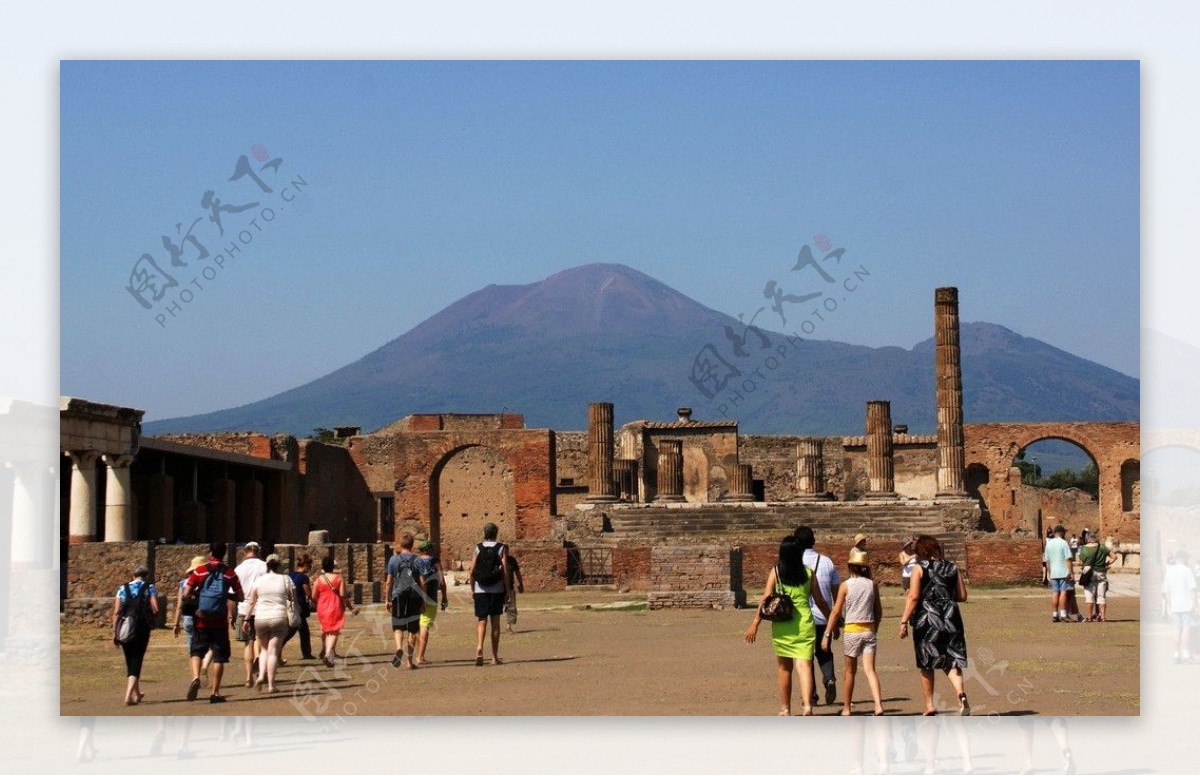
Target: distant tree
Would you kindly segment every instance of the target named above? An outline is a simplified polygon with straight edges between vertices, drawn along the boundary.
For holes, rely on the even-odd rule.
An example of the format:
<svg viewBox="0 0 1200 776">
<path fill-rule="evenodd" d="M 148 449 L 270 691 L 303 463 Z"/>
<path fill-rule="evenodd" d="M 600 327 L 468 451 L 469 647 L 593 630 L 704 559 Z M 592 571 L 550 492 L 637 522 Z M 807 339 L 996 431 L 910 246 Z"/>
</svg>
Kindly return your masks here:
<svg viewBox="0 0 1200 776">
<path fill-rule="evenodd" d="M 308 436 L 309 439 L 325 443 L 335 443 L 336 439 L 335 431 L 322 427 L 313 428 L 313 433 Z"/>
<path fill-rule="evenodd" d="M 1021 483 L 1028 485 L 1039 485 L 1042 473 L 1041 467 L 1023 459 L 1023 454 L 1020 454 L 1014 464 L 1021 472 Z"/>
<path fill-rule="evenodd" d="M 1090 463 L 1081 470 L 1062 469 L 1055 472 L 1039 482 L 1039 487 L 1055 489 L 1077 488 L 1094 496 L 1098 496 L 1098 471 L 1095 463 Z"/>
</svg>

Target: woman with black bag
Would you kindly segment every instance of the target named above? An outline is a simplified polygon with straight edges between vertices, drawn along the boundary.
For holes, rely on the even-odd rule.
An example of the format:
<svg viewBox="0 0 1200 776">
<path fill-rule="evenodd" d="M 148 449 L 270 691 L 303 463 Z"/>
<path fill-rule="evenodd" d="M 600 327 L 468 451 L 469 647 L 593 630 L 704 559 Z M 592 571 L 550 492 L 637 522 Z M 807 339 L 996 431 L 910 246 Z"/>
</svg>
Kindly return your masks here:
<svg viewBox="0 0 1200 776">
<path fill-rule="evenodd" d="M 124 702 L 127 706 L 137 705 L 145 696 L 140 690 L 140 676 L 143 660 L 158 611 L 158 604 L 155 586 L 148 582 L 149 570 L 145 565 L 138 565 L 131 581 L 118 588 L 112 611 L 113 644 L 123 650 L 128 676 Z M 130 621 L 129 625 L 123 625 L 122 620 L 128 617 Z"/>
<path fill-rule="evenodd" d="M 812 664 L 816 643 L 816 631 L 809 603 L 810 595 L 822 613 L 828 616 L 829 606 L 803 563 L 803 551 L 795 537 L 788 535 L 780 543 L 778 562 L 769 575 L 753 621 L 744 637 L 748 645 L 755 642 L 758 628 L 762 620 L 769 619 L 772 625 L 772 645 L 777 658 L 777 678 L 781 704 L 780 716 L 791 716 L 792 674 L 794 669 L 798 669 L 800 680 L 800 696 L 803 702 L 802 716 L 812 716 Z"/>
</svg>

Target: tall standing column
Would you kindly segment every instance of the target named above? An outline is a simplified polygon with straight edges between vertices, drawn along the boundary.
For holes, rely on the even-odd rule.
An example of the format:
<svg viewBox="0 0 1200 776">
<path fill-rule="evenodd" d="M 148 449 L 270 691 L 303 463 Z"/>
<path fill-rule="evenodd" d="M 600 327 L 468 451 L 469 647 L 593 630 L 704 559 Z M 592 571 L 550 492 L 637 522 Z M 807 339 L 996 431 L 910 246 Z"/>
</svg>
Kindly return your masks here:
<svg viewBox="0 0 1200 776">
<path fill-rule="evenodd" d="M 683 489 L 682 442 L 675 440 L 660 440 L 658 444 L 658 454 L 657 489 L 656 502 L 684 502 Z"/>
<path fill-rule="evenodd" d="M 614 442 L 613 419 L 613 404 L 605 402 L 590 403 L 588 409 L 588 442 L 589 488 L 588 501 L 612 502 L 616 500 L 616 492 L 613 474 Z"/>
<path fill-rule="evenodd" d="M 965 468 L 958 291 L 954 286 L 935 290 L 935 363 L 938 454 L 937 496 L 965 496 L 964 472 Z"/>
<path fill-rule="evenodd" d="M 107 476 L 105 500 L 104 542 L 125 542 L 134 540 L 132 515 L 129 507 L 130 487 L 130 467 L 134 456 L 105 454 L 104 459 L 107 466 Z"/>
<path fill-rule="evenodd" d="M 72 462 L 68 538 L 69 543 L 93 542 L 97 540 L 96 499 L 96 471 L 95 464 L 100 454 L 94 451 L 69 451 L 68 454 Z"/>
<path fill-rule="evenodd" d="M 894 487 L 893 434 L 890 411 L 890 401 L 869 401 L 867 405 L 867 418 L 866 423 L 868 458 L 868 498 L 888 498 L 895 497 Z"/>
<path fill-rule="evenodd" d="M 815 437 L 807 437 L 801 439 L 796 448 L 797 460 L 797 485 L 798 495 L 801 500 L 827 499 L 824 477 L 823 454 L 822 439 Z"/>
<path fill-rule="evenodd" d="M 18 569 L 53 569 L 53 552 L 58 537 L 54 534 L 58 524 L 56 517 L 57 491 L 53 469 L 46 467 L 41 461 L 26 461 L 15 465 L 11 493 L 12 517 L 11 550 L 11 565 Z M 4 489 L 0 487 L 0 499 L 4 498 Z"/>
<path fill-rule="evenodd" d="M 750 502 L 754 500 L 753 487 L 753 473 L 751 464 L 737 464 L 733 470 L 729 482 L 729 491 L 723 500 L 737 502 Z"/>
</svg>

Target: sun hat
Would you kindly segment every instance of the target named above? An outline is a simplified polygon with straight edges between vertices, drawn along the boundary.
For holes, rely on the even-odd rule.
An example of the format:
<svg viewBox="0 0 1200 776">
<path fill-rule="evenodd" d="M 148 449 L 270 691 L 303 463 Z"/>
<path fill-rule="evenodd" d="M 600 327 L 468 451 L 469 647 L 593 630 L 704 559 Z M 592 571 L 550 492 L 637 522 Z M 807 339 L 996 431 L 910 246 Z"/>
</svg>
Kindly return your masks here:
<svg viewBox="0 0 1200 776">
<path fill-rule="evenodd" d="M 848 561 L 848 565 L 853 565 L 867 567 L 869 566 L 867 552 L 854 547 L 850 552 Z"/>
<path fill-rule="evenodd" d="M 861 533 L 855 535 L 853 543 L 855 545 L 859 544 L 862 541 L 868 538 L 868 536 Z"/>
<path fill-rule="evenodd" d="M 208 560 L 206 556 L 199 555 L 192 558 L 186 570 L 189 573 L 194 570 L 207 565 Z"/>
</svg>

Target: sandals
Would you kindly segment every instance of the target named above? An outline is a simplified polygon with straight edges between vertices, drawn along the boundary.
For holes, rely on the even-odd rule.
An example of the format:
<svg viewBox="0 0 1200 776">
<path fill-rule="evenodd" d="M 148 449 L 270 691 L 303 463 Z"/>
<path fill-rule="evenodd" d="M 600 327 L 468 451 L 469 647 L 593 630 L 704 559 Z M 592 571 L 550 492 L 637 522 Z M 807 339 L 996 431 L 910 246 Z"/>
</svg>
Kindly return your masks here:
<svg viewBox="0 0 1200 776">
<path fill-rule="evenodd" d="M 960 693 L 958 697 L 960 704 L 959 716 L 971 716 L 971 710 L 969 702 L 965 693 Z"/>
</svg>

